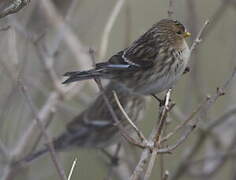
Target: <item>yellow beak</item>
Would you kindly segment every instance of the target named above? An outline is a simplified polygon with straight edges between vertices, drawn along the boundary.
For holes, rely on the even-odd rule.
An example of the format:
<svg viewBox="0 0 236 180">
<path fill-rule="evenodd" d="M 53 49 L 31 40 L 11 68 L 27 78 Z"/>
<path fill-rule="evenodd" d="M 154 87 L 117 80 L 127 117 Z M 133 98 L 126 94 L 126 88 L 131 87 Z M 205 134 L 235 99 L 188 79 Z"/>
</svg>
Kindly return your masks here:
<svg viewBox="0 0 236 180">
<path fill-rule="evenodd" d="M 184 38 L 190 37 L 191 35 L 191 33 L 189 32 L 185 32 L 184 34 Z"/>
</svg>

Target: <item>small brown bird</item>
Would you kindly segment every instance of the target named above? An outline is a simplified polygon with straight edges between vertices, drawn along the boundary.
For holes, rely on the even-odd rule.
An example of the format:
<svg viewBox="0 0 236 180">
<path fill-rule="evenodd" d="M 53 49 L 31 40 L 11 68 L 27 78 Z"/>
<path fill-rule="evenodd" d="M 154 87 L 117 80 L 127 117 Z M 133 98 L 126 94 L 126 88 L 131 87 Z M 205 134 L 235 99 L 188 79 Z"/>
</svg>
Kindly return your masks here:
<svg viewBox="0 0 236 180">
<path fill-rule="evenodd" d="M 77 71 L 64 73 L 70 78 L 63 82 L 64 84 L 87 79 L 99 77 L 108 79 L 112 79 L 120 83 L 131 92 L 135 94 L 145 94 L 143 95 L 156 94 L 172 87 L 181 76 L 187 66 L 188 60 L 190 55 L 190 51 L 185 39 L 191 35 L 179 21 L 170 19 L 163 19 L 154 25 L 139 38 L 130 45 L 130 46 L 114 55 L 106 62 L 96 64 L 96 68 L 86 71 Z"/>
<path fill-rule="evenodd" d="M 112 117 L 102 96 L 103 95 L 99 95 L 95 101 L 84 111 L 76 117 L 68 124 L 67 123 L 66 131 L 57 138 L 54 139 L 53 143 L 52 143 L 56 151 L 64 151 L 70 149 L 74 147 L 99 148 L 103 148 L 109 145 L 117 143 L 119 139 L 119 131 L 118 127 L 113 124 L 115 124 Z M 125 91 L 124 91 L 123 87 L 116 83 L 110 82 L 105 89 L 105 93 L 109 100 L 120 122 L 127 128 L 128 121 L 125 118 L 121 111 L 116 102 L 112 91 L 114 90 L 116 92 L 120 102 L 122 106 L 130 118 L 134 121 L 140 119 L 145 107 L 145 101 L 143 97 L 139 96 L 131 96 Z M 28 162 L 48 152 L 48 149 L 45 145 L 45 147 L 33 153 L 17 162 Z"/>
</svg>

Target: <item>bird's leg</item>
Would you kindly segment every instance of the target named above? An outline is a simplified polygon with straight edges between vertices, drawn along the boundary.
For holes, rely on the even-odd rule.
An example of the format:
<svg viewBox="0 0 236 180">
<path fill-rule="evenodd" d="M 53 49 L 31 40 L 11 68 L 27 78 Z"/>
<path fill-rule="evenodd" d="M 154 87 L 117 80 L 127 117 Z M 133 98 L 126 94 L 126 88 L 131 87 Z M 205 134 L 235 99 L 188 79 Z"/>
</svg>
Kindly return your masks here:
<svg viewBox="0 0 236 180">
<path fill-rule="evenodd" d="M 158 98 L 155 94 L 152 94 L 152 98 L 153 96 L 159 103 L 160 107 L 165 106 L 166 99 L 166 95 L 164 99 L 162 99 Z M 172 100 L 170 98 L 169 101 L 169 105 L 168 109 L 171 110 L 175 105 L 175 103 L 170 101 Z"/>
<path fill-rule="evenodd" d="M 185 74 L 189 72 L 190 72 L 190 68 L 191 67 L 187 66 L 184 71 L 183 74 Z"/>
<path fill-rule="evenodd" d="M 165 99 L 161 99 L 154 94 L 151 94 L 153 98 L 154 97 L 159 103 L 160 108 L 161 107 L 165 105 Z"/>
</svg>

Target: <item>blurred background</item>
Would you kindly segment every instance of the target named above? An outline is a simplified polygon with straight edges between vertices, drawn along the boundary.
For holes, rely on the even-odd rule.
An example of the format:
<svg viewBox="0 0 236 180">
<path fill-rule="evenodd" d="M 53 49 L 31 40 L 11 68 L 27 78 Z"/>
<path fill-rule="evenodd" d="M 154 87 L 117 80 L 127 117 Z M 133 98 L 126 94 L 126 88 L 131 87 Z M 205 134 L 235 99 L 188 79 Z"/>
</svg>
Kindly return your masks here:
<svg viewBox="0 0 236 180">
<path fill-rule="evenodd" d="M 0 179 L 12 179 L 23 180 L 30 179 L 50 180 L 59 179 L 56 171 L 48 155 L 41 158 L 20 169 L 8 168 L 9 159 L 23 157 L 36 147 L 41 147 L 45 142 L 44 138 L 39 138 L 40 131 L 35 124 L 34 116 L 21 91 L 20 81 L 24 83 L 31 97 L 39 117 L 49 124 L 48 129 L 50 136 L 54 137 L 64 130 L 66 123 L 83 110 L 95 99 L 99 91 L 93 81 L 82 82 L 66 88 L 61 85 L 62 75 L 68 71 L 87 69 L 93 65 L 88 53 L 90 47 L 96 51 L 96 62 L 102 62 L 118 51 L 126 47 L 159 20 L 168 17 L 168 10 L 174 11 L 172 17 L 181 21 L 192 34 L 188 42 L 191 46 L 206 19 L 211 20 L 203 34 L 203 41 L 195 48 L 190 61 L 190 72 L 182 77 L 174 89 L 172 99 L 176 104 L 169 117 L 168 131 L 172 129 L 194 111 L 207 95 L 212 95 L 230 76 L 236 64 L 236 0 L 174 0 L 171 9 L 167 0 L 85 0 L 55 0 L 48 4 L 43 0 L 31 2 L 15 14 L 4 17 L 0 21 L 0 124 Z M 188 139 L 171 154 L 163 154 L 164 168 L 169 171 L 171 179 L 236 179 L 236 115 L 236 84 L 232 81 L 232 85 L 228 88 L 225 96 L 219 98 L 209 111 L 207 110 L 202 116 L 197 128 L 193 131 Z M 106 179 L 110 162 L 99 150 L 89 149 L 76 149 L 68 152 L 59 153 L 59 160 L 67 175 L 74 160 L 78 159 L 71 179 Z M 128 179 L 127 175 L 131 174 L 140 157 L 142 150 L 131 146 L 124 142 L 124 147 L 120 161 L 120 166 L 113 173 L 111 179 Z M 157 120 L 158 112 L 157 102 L 147 96 L 147 105 L 144 118 L 138 125 L 147 137 L 150 133 L 151 129 Z M 159 157 L 150 179 L 160 179 L 161 168 Z M 4 9 L 11 0 L 0 1 L 0 9 Z M 174 136 L 167 144 L 171 145 L 177 140 Z M 218 122 L 215 126 L 210 126 L 211 122 Z"/>
</svg>

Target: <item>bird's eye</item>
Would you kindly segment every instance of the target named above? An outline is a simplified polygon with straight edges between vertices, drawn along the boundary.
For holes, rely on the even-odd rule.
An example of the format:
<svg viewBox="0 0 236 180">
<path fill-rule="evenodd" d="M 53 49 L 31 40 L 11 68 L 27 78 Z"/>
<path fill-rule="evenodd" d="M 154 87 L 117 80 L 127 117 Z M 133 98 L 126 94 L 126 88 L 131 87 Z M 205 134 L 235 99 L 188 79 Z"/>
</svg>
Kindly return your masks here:
<svg viewBox="0 0 236 180">
<path fill-rule="evenodd" d="M 182 33 L 182 31 L 177 31 L 176 33 L 179 35 L 183 34 Z"/>
</svg>

